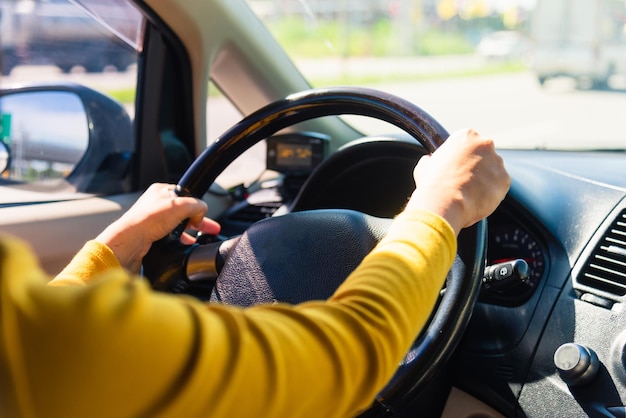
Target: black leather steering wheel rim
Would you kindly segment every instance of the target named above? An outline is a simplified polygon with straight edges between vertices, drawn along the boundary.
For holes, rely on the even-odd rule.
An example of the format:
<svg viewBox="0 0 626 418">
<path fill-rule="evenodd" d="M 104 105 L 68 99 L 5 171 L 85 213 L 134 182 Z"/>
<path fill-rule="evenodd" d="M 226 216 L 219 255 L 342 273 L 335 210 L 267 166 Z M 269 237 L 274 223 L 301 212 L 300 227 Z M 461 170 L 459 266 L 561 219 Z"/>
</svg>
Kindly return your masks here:
<svg viewBox="0 0 626 418">
<path fill-rule="evenodd" d="M 376 90 L 360 88 L 332 88 L 305 91 L 270 104 L 245 118 L 226 132 L 205 150 L 194 162 L 183 176 L 176 187 L 176 192 L 180 195 L 202 198 L 219 174 L 242 153 L 258 142 L 288 126 L 317 117 L 350 114 L 368 116 L 386 121 L 406 131 L 431 152 L 443 143 L 449 134 L 437 121 L 419 107 L 401 98 Z M 396 376 L 380 394 L 375 405 L 363 414 L 373 416 L 382 410 L 386 413 L 400 409 L 425 387 L 442 364 L 447 361 L 458 343 L 469 320 L 480 289 L 480 279 L 483 273 L 486 236 L 486 221 L 484 220 L 463 231 L 459 237 L 459 267 L 462 271 L 461 277 L 448 280 L 446 290 L 434 315 L 411 351 L 415 358 L 401 374 Z"/>
<path fill-rule="evenodd" d="M 350 114 L 373 117 L 390 123 L 404 130 L 423 144 L 430 153 L 443 144 L 449 133 L 433 118 L 426 112 L 409 101 L 385 92 L 363 88 L 344 87 L 337 88 L 314 89 L 291 95 L 284 99 L 272 103 L 251 114 L 229 129 L 203 151 L 181 178 L 176 188 L 177 194 L 201 198 L 222 171 L 240 155 L 255 144 L 282 129 L 303 121 L 325 116 Z"/>
</svg>

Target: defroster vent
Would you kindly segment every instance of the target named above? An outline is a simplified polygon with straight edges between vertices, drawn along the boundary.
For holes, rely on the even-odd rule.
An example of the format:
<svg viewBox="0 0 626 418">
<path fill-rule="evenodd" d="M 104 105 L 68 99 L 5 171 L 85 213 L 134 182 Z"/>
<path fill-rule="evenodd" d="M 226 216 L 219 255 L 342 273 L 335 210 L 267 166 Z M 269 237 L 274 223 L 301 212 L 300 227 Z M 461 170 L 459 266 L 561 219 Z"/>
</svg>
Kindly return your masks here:
<svg viewBox="0 0 626 418">
<path fill-rule="evenodd" d="M 626 293 L 626 210 L 622 210 L 620 214 L 608 229 L 597 246 L 592 253 L 578 277 L 578 282 L 583 285 L 618 296 L 624 296 Z"/>
</svg>

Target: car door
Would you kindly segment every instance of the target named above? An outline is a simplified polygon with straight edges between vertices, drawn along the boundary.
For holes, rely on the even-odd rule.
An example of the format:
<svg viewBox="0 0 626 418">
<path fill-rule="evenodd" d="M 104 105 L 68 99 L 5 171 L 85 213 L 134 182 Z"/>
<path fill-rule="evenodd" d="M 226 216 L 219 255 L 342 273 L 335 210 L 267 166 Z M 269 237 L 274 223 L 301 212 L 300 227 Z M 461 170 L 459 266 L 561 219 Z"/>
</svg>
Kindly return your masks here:
<svg viewBox="0 0 626 418">
<path fill-rule="evenodd" d="M 57 273 L 81 245 L 114 219 L 135 200 L 139 187 L 134 180 L 133 165 L 136 144 L 133 129 L 134 99 L 139 55 L 137 39 L 105 30 L 94 18 L 99 13 L 110 20 L 120 33 L 132 33 L 143 21 L 142 16 L 131 8 L 109 6 L 91 14 L 68 0 L 38 0 L 30 1 L 1 1 L 2 70 L 0 109 L 3 124 L 0 138 L 10 157 L 0 180 L 0 231 L 22 237 L 33 246 L 44 268 L 52 274 Z"/>
<path fill-rule="evenodd" d="M 12 158 L 0 184 L 0 230 L 23 238 L 32 245 L 44 268 L 51 274 L 58 272 L 85 241 L 93 237 L 128 208 L 141 192 L 152 182 L 175 182 L 204 147 L 235 121 L 269 102 L 307 88 L 308 84 L 244 2 L 220 1 L 195 3 L 88 0 L 77 2 L 66 0 L 2 0 L 2 86 L 3 140 Z M 265 152 L 261 145 L 252 151 L 253 157 L 224 173 L 228 187 L 255 180 L 265 168 Z M 300 128 L 335 133 L 346 140 L 357 137 L 357 132 L 333 119 L 305 124 Z M 211 217 L 217 218 L 232 202 L 231 195 L 222 190 L 207 195 Z M 200 19 L 184 19 L 189 11 L 206 17 L 203 27 L 194 26 Z M 73 101 L 76 111 L 72 117 L 59 113 Z M 35 143 L 38 147 L 24 154 L 25 145 Z M 73 140 L 65 139 L 71 126 L 75 131 Z M 28 140 L 34 135 L 40 136 L 38 141 Z M 333 142 L 331 151 L 342 144 Z M 21 108 L 11 103 L 22 101 Z M 257 48 L 261 39 L 265 47 Z"/>
<path fill-rule="evenodd" d="M 30 243 L 45 269 L 52 274 L 57 273 L 80 247 L 125 211 L 148 185 L 154 182 L 175 183 L 206 144 L 247 113 L 286 92 L 282 86 L 274 93 L 262 82 L 257 83 L 259 69 L 250 65 L 248 75 L 237 77 L 235 67 L 245 68 L 257 51 L 247 46 L 249 57 L 238 61 L 223 44 L 225 35 L 241 43 L 239 34 L 250 20 L 234 17 L 227 34 L 220 26 L 203 29 L 211 44 L 203 51 L 194 39 L 188 39 L 189 26 L 177 26 L 176 17 L 186 5 L 99 0 L 1 0 L 0 31 L 2 77 L 0 81 L 0 139 L 8 157 L 0 178 L 0 231 L 20 237 Z M 229 186 L 256 178 L 265 169 L 263 148 L 253 151 L 255 169 L 251 170 L 250 159 L 225 173 Z M 208 196 L 210 216 L 217 218 L 232 202 L 229 193 L 219 190 Z M 247 12 L 244 2 L 207 2 L 199 13 L 214 18 L 230 7 Z M 207 107 L 207 68 L 212 65 L 222 85 L 211 87 L 211 104 Z M 213 63 L 206 58 L 220 54 L 222 58 Z M 246 30 L 249 43 L 254 29 Z M 219 89 L 227 90 L 228 94 L 219 94 Z M 192 72 L 192 58 L 197 68 Z M 243 82 L 248 90 L 240 89 Z"/>
</svg>

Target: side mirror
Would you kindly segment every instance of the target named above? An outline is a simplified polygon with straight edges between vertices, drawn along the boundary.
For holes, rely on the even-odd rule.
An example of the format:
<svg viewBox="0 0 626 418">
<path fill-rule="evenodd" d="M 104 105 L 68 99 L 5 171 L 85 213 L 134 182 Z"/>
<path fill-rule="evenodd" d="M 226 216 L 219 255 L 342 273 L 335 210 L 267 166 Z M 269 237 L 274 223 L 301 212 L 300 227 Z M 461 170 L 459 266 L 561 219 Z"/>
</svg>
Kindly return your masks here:
<svg viewBox="0 0 626 418">
<path fill-rule="evenodd" d="M 0 113 L 2 117 L 0 140 L 5 146 L 7 157 L 6 162 L 9 180 L 21 183 L 29 183 L 52 180 L 68 182 L 78 192 L 103 194 L 122 193 L 130 190 L 130 167 L 134 146 L 134 141 L 131 120 L 123 106 L 107 96 L 81 85 L 70 83 L 57 84 L 41 84 L 0 89 Z M 0 165 L 3 158 L 0 149 Z"/>
<path fill-rule="evenodd" d="M 0 141 L 0 178 L 1 178 L 3 174 L 7 169 L 9 167 L 10 161 L 10 151 L 8 147 L 5 143 Z M 0 130 L 0 134 L 1 136 L 1 132 Z"/>
</svg>

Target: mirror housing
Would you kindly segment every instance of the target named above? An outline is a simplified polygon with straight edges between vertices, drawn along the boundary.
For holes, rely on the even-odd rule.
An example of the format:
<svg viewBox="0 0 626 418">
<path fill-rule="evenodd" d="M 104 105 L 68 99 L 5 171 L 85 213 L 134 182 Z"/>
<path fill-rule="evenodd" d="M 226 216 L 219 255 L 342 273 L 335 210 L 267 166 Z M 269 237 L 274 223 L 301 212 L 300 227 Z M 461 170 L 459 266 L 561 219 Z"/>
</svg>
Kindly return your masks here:
<svg viewBox="0 0 626 418">
<path fill-rule="evenodd" d="M 64 178 L 78 193 L 113 194 L 131 191 L 131 164 L 135 146 L 131 119 L 123 106 L 113 99 L 85 86 L 74 83 L 56 82 L 52 84 L 21 85 L 13 87 L 4 86 L 0 91 L 0 111 L 6 117 L 4 104 L 19 102 L 19 108 L 10 111 L 21 114 L 10 115 L 9 119 L 28 121 L 32 111 L 31 123 L 43 123 L 34 115 L 44 112 L 54 113 L 63 111 L 56 108 L 52 99 L 47 109 L 41 99 L 45 97 L 68 98 L 74 99 L 79 105 L 72 105 L 73 116 L 66 119 L 72 126 L 70 130 L 79 131 L 84 130 L 77 142 L 84 142 L 78 152 L 75 147 L 72 152 L 58 136 L 59 126 L 50 126 L 49 132 L 40 126 L 37 131 L 40 140 L 31 144 L 29 149 L 22 151 L 22 155 L 51 155 L 56 154 L 55 159 L 62 163 L 70 164 L 71 170 Z M 12 162 L 17 163 L 17 151 L 12 149 L 8 131 L 2 135 L 5 139 L 4 143 L 8 154 L 12 156 Z M 76 118 L 75 113 L 85 113 Z M 20 127 L 12 126 L 14 131 Z M 84 116 L 84 129 L 82 121 Z"/>
</svg>

